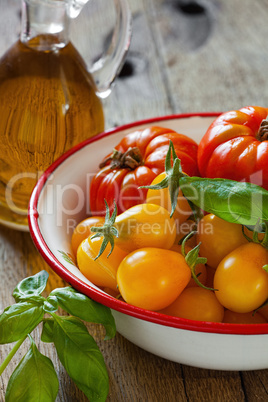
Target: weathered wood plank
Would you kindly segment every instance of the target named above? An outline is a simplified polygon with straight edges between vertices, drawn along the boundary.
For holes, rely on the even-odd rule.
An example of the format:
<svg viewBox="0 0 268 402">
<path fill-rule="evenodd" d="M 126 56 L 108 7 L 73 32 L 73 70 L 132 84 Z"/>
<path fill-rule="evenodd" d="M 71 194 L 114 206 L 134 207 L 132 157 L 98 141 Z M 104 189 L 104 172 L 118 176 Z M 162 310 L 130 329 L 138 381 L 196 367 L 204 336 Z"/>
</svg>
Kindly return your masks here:
<svg viewBox="0 0 268 402">
<path fill-rule="evenodd" d="M 203 12 L 190 14 L 182 11 L 179 7 L 179 3 L 195 3 L 176 0 L 162 1 L 151 0 L 150 25 L 158 44 L 159 57 L 164 65 L 174 111 L 181 112 L 218 111 L 241 107 L 250 104 L 265 106 L 268 102 L 268 96 L 266 72 L 267 59 L 266 42 L 268 27 L 263 22 L 268 13 L 266 1 L 257 0 L 252 8 L 252 1 L 228 0 L 224 1 L 214 0 L 203 0 L 198 2 L 203 8 Z"/>
</svg>

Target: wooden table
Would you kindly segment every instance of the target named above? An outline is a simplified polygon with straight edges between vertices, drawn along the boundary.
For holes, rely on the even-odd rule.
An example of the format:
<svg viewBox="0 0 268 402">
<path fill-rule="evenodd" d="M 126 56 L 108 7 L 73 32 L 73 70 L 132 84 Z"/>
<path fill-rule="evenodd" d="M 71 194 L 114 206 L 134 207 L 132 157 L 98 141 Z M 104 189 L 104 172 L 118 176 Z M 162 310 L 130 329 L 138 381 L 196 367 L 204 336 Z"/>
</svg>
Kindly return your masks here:
<svg viewBox="0 0 268 402">
<path fill-rule="evenodd" d="M 220 111 L 234 109 L 253 104 L 268 107 L 268 2 L 264 0 L 199 0 L 195 1 L 181 0 L 130 0 L 133 16 L 133 35 L 130 50 L 123 70 L 110 97 L 104 101 L 107 128 L 139 119 L 174 113 Z M 268 401 L 268 371 L 228 372 L 200 369 L 177 364 L 152 355 L 133 345 L 118 334 L 112 341 L 103 341 L 103 329 L 96 325 L 89 325 L 89 329 L 97 341 L 104 356 L 110 376 L 110 390 L 108 401 L 162 401 Z M 64 285 L 63 281 L 53 273 L 38 254 L 28 234 L 0 227 L 0 310 L 13 303 L 12 292 L 17 283 L 25 277 L 46 269 L 50 275 L 48 290 Z M 19 31 L 19 13 L 20 5 L 18 0 L 0 0 L 0 54 L 17 38 Z M 34 337 L 41 350 L 52 359 L 61 382 L 57 401 L 86 401 L 85 397 L 70 380 L 61 365 L 52 346 L 40 343 L 40 328 L 34 332 Z M 92 50 L 97 49 L 100 42 L 106 40 L 107 32 L 99 32 L 97 40 L 93 35 L 95 27 L 106 26 L 106 17 L 96 10 L 91 27 L 84 21 L 85 26 L 92 34 L 94 45 L 90 44 Z M 3 401 L 8 380 L 17 363 L 27 349 L 23 346 L 2 376 L 0 383 L 0 400 Z M 4 358 L 12 346 L 0 346 L 0 362 Z M 77 45 L 83 47 L 88 43 L 83 36 Z M 92 8 L 96 0 L 92 0 Z"/>
</svg>

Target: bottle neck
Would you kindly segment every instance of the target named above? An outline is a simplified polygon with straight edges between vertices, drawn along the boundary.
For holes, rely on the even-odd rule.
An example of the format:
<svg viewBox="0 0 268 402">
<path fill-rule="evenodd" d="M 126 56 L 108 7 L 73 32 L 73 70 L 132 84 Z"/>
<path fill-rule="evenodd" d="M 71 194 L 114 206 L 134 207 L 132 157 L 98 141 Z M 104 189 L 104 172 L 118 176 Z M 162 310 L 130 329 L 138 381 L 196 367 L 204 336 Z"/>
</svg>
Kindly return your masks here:
<svg viewBox="0 0 268 402">
<path fill-rule="evenodd" d="M 69 41 L 69 27 L 68 4 L 63 0 L 22 0 L 22 17 L 21 42 L 27 46 L 36 50 L 43 51 L 53 51 L 66 46 Z"/>
</svg>

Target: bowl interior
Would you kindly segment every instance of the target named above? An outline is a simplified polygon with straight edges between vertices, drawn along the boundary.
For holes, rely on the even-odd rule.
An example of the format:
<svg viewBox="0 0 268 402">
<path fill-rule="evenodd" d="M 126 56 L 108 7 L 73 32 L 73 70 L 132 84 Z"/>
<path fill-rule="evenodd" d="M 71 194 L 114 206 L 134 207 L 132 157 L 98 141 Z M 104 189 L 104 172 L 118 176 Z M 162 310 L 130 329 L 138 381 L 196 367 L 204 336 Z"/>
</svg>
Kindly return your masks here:
<svg viewBox="0 0 268 402">
<path fill-rule="evenodd" d="M 34 190 L 30 201 L 29 212 L 29 226 L 32 237 L 37 247 L 44 258 L 56 273 L 77 289 L 103 304 L 132 316 L 168 326 L 207 332 L 234 333 L 267 333 L 268 324 L 256 325 L 245 325 L 238 327 L 234 325 L 198 322 L 165 316 L 161 314 L 141 309 L 131 306 L 108 295 L 101 290 L 84 277 L 76 266 L 66 259 L 66 253 L 72 255 L 71 244 L 71 238 L 74 226 L 90 214 L 89 197 L 89 190 L 91 178 L 97 170 L 100 162 L 127 133 L 150 126 L 156 125 L 173 129 L 190 137 L 198 143 L 217 114 L 213 113 L 198 115 L 180 115 L 158 118 L 127 125 L 106 132 L 75 147 L 60 158 L 41 177 Z"/>
</svg>

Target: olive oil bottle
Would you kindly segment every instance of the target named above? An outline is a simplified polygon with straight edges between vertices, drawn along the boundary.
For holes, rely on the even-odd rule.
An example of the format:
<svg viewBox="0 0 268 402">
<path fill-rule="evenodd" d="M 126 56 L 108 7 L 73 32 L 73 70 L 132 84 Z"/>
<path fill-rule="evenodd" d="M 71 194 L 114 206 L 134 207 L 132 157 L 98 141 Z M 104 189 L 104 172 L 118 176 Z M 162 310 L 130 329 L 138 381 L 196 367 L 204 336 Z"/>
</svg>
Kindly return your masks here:
<svg viewBox="0 0 268 402">
<path fill-rule="evenodd" d="M 76 18 L 88 0 L 22 0 L 22 26 L 20 39 L 0 58 L 0 223 L 21 230 L 28 230 L 28 221 L 27 212 L 30 195 L 39 176 L 52 162 L 76 144 L 103 131 L 104 127 L 104 117 L 101 99 L 110 94 L 110 86 L 119 72 L 129 45 L 131 16 L 126 0 L 113 0 L 117 13 L 117 21 L 111 46 L 106 55 L 92 66 L 102 72 L 103 63 L 106 67 L 97 88 L 87 65 L 69 39 L 69 27 L 71 18 Z M 94 73 L 97 78 L 102 76 Z"/>
<path fill-rule="evenodd" d="M 27 209 L 30 195 L 38 177 L 53 161 L 74 145 L 89 137 L 96 135 L 104 129 L 104 120 L 101 102 L 96 94 L 94 82 L 88 72 L 81 57 L 70 42 L 64 47 L 56 50 L 44 51 L 36 50 L 36 45 L 43 41 L 52 42 L 53 37 L 39 36 L 26 45 L 19 41 L 0 59 L 0 134 L 1 138 L 0 155 L 0 220 L 9 221 L 23 225 L 27 224 Z"/>
</svg>

